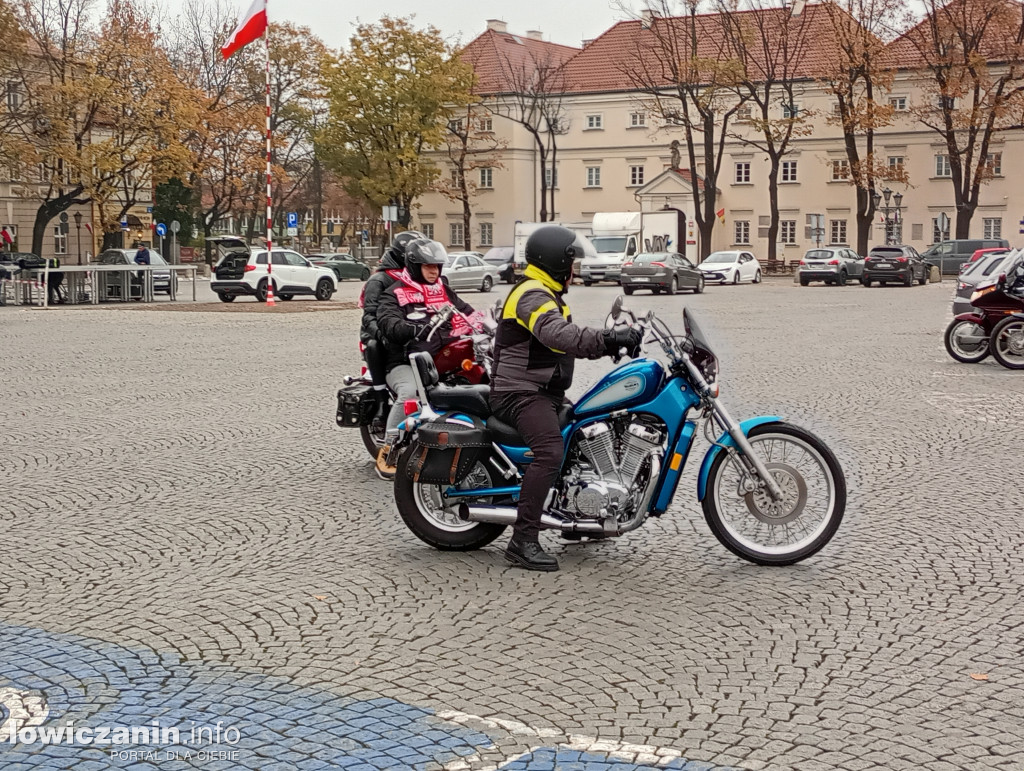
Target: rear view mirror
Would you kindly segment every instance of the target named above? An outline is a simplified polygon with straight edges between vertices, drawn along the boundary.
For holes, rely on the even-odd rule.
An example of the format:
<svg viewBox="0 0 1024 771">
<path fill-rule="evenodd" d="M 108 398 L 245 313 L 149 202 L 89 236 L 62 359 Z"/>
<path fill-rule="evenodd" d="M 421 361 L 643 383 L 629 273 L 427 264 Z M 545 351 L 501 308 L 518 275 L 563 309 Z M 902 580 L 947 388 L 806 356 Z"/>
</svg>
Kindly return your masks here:
<svg viewBox="0 0 1024 771">
<path fill-rule="evenodd" d="M 615 298 L 609 315 L 614 319 L 617 319 L 621 313 L 623 305 L 624 298 L 621 294 Z"/>
</svg>

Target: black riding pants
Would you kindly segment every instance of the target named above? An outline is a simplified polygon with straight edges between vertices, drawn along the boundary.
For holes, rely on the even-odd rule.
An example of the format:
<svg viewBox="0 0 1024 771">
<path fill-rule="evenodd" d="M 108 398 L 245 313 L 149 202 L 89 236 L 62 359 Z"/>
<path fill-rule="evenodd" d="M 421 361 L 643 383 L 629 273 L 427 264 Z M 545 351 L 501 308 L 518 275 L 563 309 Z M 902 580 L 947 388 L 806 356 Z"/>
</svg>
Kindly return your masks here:
<svg viewBox="0 0 1024 771">
<path fill-rule="evenodd" d="M 375 339 L 371 339 L 364 342 L 364 358 L 372 380 L 372 385 L 384 388 L 386 386 L 387 364 L 387 360 L 388 356 L 386 346 Z"/>
<path fill-rule="evenodd" d="M 542 509 L 546 498 L 556 479 L 563 460 L 563 444 L 558 422 L 558 410 L 564 400 L 561 396 L 544 393 L 528 392 L 502 392 L 491 394 L 491 405 L 494 415 L 500 420 L 514 426 L 523 437 L 533 454 L 533 461 L 527 467 L 522 485 L 514 534 L 518 541 L 538 541 Z"/>
</svg>

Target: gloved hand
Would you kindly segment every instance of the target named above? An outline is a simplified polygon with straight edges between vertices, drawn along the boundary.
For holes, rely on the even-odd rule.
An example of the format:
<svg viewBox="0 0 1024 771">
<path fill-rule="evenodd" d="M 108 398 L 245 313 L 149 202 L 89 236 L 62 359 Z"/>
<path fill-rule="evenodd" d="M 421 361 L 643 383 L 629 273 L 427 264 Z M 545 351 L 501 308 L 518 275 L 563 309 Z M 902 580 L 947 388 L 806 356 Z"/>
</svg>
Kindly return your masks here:
<svg viewBox="0 0 1024 771">
<path fill-rule="evenodd" d="M 603 331 L 606 356 L 617 356 L 621 348 L 625 348 L 630 358 L 639 356 L 642 339 L 642 331 L 633 327 L 622 327 Z"/>
</svg>

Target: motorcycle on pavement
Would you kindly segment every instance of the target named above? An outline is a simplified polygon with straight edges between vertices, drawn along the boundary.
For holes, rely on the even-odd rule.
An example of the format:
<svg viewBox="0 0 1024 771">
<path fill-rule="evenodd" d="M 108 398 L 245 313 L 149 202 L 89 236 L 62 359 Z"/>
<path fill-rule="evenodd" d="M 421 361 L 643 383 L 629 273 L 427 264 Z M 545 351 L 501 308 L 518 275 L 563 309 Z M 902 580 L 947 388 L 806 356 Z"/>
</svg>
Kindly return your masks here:
<svg viewBox="0 0 1024 771">
<path fill-rule="evenodd" d="M 1021 319 L 1013 320 L 1013 315 L 1024 313 L 1024 253 L 1020 253 L 1009 267 L 993 280 L 979 285 L 971 295 L 972 311 L 957 315 L 945 329 L 944 342 L 947 351 L 952 358 L 963 363 L 977 363 L 987 358 L 990 353 L 1004 366 L 1014 369 L 1024 368 L 1024 349 L 1021 345 Z M 996 331 L 997 327 L 1001 330 L 997 337 Z"/>
<path fill-rule="evenodd" d="M 566 534 L 619 537 L 664 514 L 672 501 L 700 424 L 711 445 L 701 462 L 696 493 L 708 525 L 718 540 L 737 556 L 762 565 L 788 565 L 810 557 L 832 540 L 844 515 L 847 493 L 844 472 L 831 450 L 817 436 L 774 415 L 736 422 L 719 401 L 718 360 L 690 312 L 683 310 L 684 334 L 675 334 L 652 311 L 640 320 L 617 298 L 605 325 L 634 324 L 666 355 L 664 363 L 646 357 L 628 361 L 604 376 L 573 406 L 566 405 L 559 415 L 565 447 L 564 464 L 543 508 L 542 527 Z M 429 356 L 411 355 L 419 403 L 409 407 L 388 461 L 397 463 L 394 491 L 398 512 L 411 531 L 424 542 L 442 550 L 476 550 L 490 543 L 515 521 L 521 481 L 532 454 L 515 429 L 490 415 L 485 387 L 444 388 Z"/>
</svg>

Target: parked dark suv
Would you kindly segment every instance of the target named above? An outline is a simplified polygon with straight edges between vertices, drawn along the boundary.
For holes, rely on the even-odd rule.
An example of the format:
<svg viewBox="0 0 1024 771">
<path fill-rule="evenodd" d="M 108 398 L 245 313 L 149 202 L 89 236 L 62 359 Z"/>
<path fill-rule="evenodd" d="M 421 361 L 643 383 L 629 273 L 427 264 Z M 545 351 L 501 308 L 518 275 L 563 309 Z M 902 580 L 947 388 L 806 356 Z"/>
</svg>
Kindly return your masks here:
<svg viewBox="0 0 1024 771">
<path fill-rule="evenodd" d="M 962 265 L 970 260 L 971 256 L 979 249 L 992 248 L 996 247 L 1009 248 L 1009 242 L 1005 239 L 959 239 L 940 242 L 929 247 L 921 256 L 927 262 L 938 266 L 943 275 L 954 275 L 958 274 Z"/>
<path fill-rule="evenodd" d="M 888 283 L 900 283 L 910 287 L 915 280 L 922 285 L 927 283 L 929 275 L 929 266 L 911 245 L 894 245 L 892 246 L 877 246 L 872 248 L 865 260 L 863 274 L 861 281 L 866 288 L 876 281 L 884 286 Z"/>
</svg>

